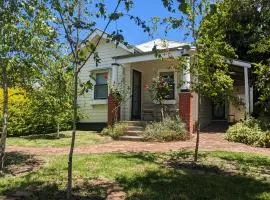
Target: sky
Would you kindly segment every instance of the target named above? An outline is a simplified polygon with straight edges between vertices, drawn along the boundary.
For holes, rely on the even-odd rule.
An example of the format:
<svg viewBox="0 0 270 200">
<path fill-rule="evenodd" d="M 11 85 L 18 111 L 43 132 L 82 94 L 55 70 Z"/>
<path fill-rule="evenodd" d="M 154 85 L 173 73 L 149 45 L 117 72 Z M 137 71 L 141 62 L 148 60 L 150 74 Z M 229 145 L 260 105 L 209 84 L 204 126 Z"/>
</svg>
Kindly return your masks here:
<svg viewBox="0 0 270 200">
<path fill-rule="evenodd" d="M 189 42 L 191 40 L 183 35 L 186 33 L 182 30 L 171 30 L 166 36 L 165 33 L 164 28 L 159 28 L 157 32 L 154 36 L 154 38 L 150 37 L 147 33 L 145 33 L 127 17 L 125 17 L 115 22 L 111 23 L 107 30 L 109 33 L 113 31 L 117 28 L 123 30 L 123 34 L 125 38 L 125 40 L 131 44 L 135 45 L 139 44 L 158 38 L 166 39 L 170 40 L 183 41 Z M 161 18 L 171 16 L 173 15 L 167 11 L 162 4 L 161 0 L 134 0 L 134 5 L 129 14 L 133 15 L 138 16 L 145 21 L 150 23 L 152 17 L 157 16 Z M 106 0 L 105 3 L 107 4 L 108 10 L 112 12 L 116 5 L 116 0 Z M 107 22 L 103 20 L 99 20 L 96 27 L 103 30 Z"/>
</svg>

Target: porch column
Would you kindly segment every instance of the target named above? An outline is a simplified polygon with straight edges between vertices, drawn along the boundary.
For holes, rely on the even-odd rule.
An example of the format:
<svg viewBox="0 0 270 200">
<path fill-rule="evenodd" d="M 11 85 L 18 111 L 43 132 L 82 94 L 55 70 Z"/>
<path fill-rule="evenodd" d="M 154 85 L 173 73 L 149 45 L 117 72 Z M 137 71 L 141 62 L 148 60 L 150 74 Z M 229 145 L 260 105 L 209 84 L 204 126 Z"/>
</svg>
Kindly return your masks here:
<svg viewBox="0 0 270 200">
<path fill-rule="evenodd" d="M 192 96 L 191 92 L 180 92 L 179 95 L 179 114 L 180 118 L 186 123 L 187 132 L 188 130 L 189 133 L 190 138 L 193 132 L 193 128 L 192 111 Z"/>
<path fill-rule="evenodd" d="M 186 63 L 186 67 L 187 68 L 183 69 L 183 85 L 181 86 L 181 90 L 179 94 L 179 115 L 182 120 L 186 123 L 187 130 L 189 133 L 190 138 L 193 132 L 193 128 L 192 109 L 192 94 L 190 91 L 190 83 L 191 79 L 190 70 L 190 58 L 188 58 Z"/>
<path fill-rule="evenodd" d="M 182 91 L 189 91 L 190 87 L 191 76 L 190 73 L 190 58 L 188 58 L 187 61 L 186 65 L 186 69 L 183 69 L 183 84 L 181 88 Z"/>
<path fill-rule="evenodd" d="M 120 108 L 117 106 L 119 106 L 119 102 L 114 98 L 112 94 L 109 94 L 108 99 L 108 126 L 112 126 L 114 123 L 120 119 Z"/>
<path fill-rule="evenodd" d="M 246 67 L 244 67 L 244 73 L 245 89 L 245 106 L 246 114 L 249 114 L 250 112 L 250 106 L 249 102 L 250 104 L 249 100 L 250 102 L 249 93 L 249 81 L 248 72 L 248 68 Z"/>
<path fill-rule="evenodd" d="M 112 67 L 112 84 L 114 85 L 118 83 L 118 65 L 117 64 L 113 64 Z"/>
<path fill-rule="evenodd" d="M 254 109 L 253 100 L 254 102 L 253 92 L 254 88 L 253 90 L 253 86 L 251 87 L 250 88 L 250 113 L 253 113 L 253 107 Z"/>
</svg>

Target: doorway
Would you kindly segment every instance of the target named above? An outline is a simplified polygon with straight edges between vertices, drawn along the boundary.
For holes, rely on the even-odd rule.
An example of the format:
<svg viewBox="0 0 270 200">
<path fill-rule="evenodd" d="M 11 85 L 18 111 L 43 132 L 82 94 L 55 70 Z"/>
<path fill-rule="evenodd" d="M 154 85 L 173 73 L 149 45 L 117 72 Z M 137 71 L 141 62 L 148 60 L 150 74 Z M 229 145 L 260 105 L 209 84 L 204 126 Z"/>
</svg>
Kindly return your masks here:
<svg viewBox="0 0 270 200">
<path fill-rule="evenodd" d="M 142 77 L 141 72 L 134 70 L 133 69 L 133 74 L 132 91 L 132 106 L 131 119 L 134 120 L 140 120 L 141 118 L 141 83 Z"/>
<path fill-rule="evenodd" d="M 225 102 L 220 102 L 218 103 L 213 103 L 212 106 L 213 110 L 212 108 L 212 119 L 215 120 L 225 120 Z"/>
</svg>

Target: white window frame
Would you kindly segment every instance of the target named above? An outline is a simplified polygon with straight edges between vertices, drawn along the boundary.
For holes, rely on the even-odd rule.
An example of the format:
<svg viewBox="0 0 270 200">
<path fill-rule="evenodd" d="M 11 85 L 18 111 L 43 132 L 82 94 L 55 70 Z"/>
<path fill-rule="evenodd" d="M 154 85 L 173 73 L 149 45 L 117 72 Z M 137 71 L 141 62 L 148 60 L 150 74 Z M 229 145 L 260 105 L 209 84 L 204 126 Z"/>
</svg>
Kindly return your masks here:
<svg viewBox="0 0 270 200">
<path fill-rule="evenodd" d="M 107 102 L 108 99 L 95 99 L 95 94 L 94 87 L 91 91 L 91 98 L 92 100 L 90 102 L 91 105 L 102 105 L 107 104 L 108 100 Z M 93 70 L 91 71 L 91 75 L 94 77 L 96 77 L 96 74 L 104 73 L 108 73 L 108 81 L 107 79 L 108 89 L 109 87 L 110 74 L 111 76 L 110 72 L 111 71 L 107 69 L 109 68 L 104 68 L 106 69 Z M 96 82 L 95 80 L 90 81 L 92 82 L 93 86 L 97 83 Z"/>
<path fill-rule="evenodd" d="M 177 72 L 175 70 L 171 69 L 158 69 L 158 76 L 160 76 L 160 73 L 165 72 L 173 72 L 174 74 L 174 87 L 175 85 L 174 92 L 175 92 L 174 99 L 169 100 L 165 100 L 164 104 L 176 104 L 177 92 L 177 85 L 178 81 Z"/>
</svg>

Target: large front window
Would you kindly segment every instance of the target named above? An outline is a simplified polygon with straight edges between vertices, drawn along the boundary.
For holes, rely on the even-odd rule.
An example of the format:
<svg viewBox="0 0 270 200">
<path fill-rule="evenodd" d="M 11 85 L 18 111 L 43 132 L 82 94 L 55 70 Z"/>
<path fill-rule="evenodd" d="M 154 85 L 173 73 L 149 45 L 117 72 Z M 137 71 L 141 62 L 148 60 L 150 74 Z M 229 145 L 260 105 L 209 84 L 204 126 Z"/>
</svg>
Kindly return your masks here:
<svg viewBox="0 0 270 200">
<path fill-rule="evenodd" d="M 160 77 L 161 77 L 167 82 L 169 86 L 169 90 L 168 95 L 164 98 L 167 100 L 174 100 L 175 98 L 175 87 L 174 72 L 160 72 Z"/>
<path fill-rule="evenodd" d="M 107 81 L 108 77 L 108 73 L 97 73 L 96 76 L 96 83 L 94 87 L 94 99 L 107 99 L 108 95 L 108 86 Z"/>
</svg>

